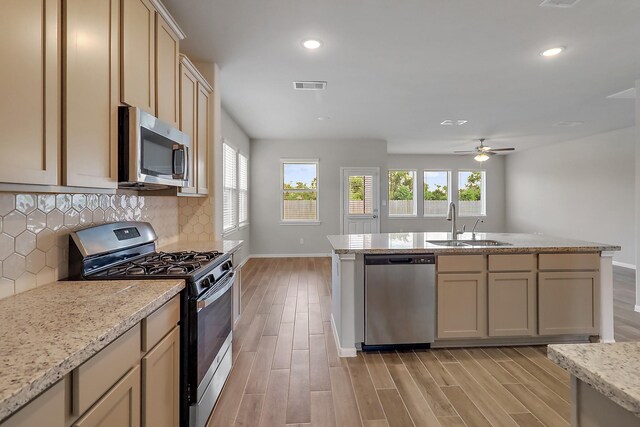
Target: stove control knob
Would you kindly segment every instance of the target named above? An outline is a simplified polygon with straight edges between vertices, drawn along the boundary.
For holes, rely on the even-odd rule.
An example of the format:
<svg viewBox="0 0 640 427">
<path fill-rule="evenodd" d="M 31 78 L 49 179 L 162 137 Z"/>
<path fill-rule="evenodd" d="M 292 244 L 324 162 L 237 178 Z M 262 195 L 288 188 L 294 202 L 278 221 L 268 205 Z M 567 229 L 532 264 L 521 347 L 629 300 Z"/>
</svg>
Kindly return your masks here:
<svg viewBox="0 0 640 427">
<path fill-rule="evenodd" d="M 208 288 L 212 285 L 211 284 L 209 277 L 205 277 L 200 283 L 203 288 Z"/>
</svg>

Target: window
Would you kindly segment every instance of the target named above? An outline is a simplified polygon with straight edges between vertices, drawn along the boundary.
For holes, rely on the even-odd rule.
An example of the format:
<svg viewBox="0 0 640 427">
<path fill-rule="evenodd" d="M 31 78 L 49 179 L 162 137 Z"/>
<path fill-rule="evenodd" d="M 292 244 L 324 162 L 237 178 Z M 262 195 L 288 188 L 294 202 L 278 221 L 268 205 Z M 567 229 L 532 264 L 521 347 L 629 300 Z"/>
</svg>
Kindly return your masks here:
<svg viewBox="0 0 640 427">
<path fill-rule="evenodd" d="M 485 171 L 458 171 L 458 186 L 459 216 L 486 216 L 486 175 Z"/>
<path fill-rule="evenodd" d="M 424 171 L 424 192 L 423 196 L 424 200 L 424 216 L 446 216 L 451 197 L 450 196 L 450 171 Z"/>
<path fill-rule="evenodd" d="M 246 156 L 239 154 L 238 159 L 238 167 L 239 171 L 238 173 L 239 187 L 238 191 L 239 219 L 239 225 L 241 226 L 247 224 L 249 219 L 248 206 L 248 160 Z"/>
<path fill-rule="evenodd" d="M 389 170 L 389 217 L 417 216 L 416 189 L 416 170 Z"/>
<path fill-rule="evenodd" d="M 318 221 L 318 164 L 317 160 L 309 161 L 303 160 L 295 161 L 283 160 L 281 169 L 282 177 L 282 213 L 281 220 L 287 222 L 314 222 Z"/>
<path fill-rule="evenodd" d="M 238 227 L 237 208 L 237 151 L 226 143 L 223 143 L 223 231 L 229 231 Z"/>
<path fill-rule="evenodd" d="M 360 176 L 349 176 L 349 188 L 348 211 L 349 215 L 371 215 L 373 212 L 373 205 L 372 201 L 373 197 L 373 184 L 371 175 L 364 175 Z"/>
</svg>

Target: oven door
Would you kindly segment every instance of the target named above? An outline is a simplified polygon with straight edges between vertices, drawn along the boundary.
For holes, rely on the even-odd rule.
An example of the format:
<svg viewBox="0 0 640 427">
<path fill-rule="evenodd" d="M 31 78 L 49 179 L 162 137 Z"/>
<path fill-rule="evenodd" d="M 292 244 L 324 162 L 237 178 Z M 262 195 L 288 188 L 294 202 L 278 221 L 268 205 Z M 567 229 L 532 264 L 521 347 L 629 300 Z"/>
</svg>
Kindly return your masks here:
<svg viewBox="0 0 640 427">
<path fill-rule="evenodd" d="M 230 349 L 232 333 L 232 287 L 235 281 L 234 271 L 230 271 L 223 279 L 198 298 L 195 305 L 197 322 L 196 345 L 197 360 L 194 366 L 197 370 L 196 376 L 197 392 L 197 402 L 200 402 L 207 391 L 217 369 L 225 357 L 228 349 Z"/>
</svg>

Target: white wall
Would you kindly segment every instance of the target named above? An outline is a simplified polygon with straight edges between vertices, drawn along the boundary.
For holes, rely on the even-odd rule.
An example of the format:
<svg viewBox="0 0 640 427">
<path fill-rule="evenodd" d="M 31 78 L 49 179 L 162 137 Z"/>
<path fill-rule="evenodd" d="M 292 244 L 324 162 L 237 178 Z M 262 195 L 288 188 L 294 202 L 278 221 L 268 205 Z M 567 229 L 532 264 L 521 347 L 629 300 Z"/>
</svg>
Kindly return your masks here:
<svg viewBox="0 0 640 427">
<path fill-rule="evenodd" d="M 636 259 L 634 224 L 635 200 L 635 141 L 634 128 L 630 127 L 585 138 L 551 145 L 512 154 L 507 157 L 505 173 L 507 209 L 506 214 L 508 232 L 533 232 L 591 241 L 620 245 L 623 250 L 615 254 L 614 261 L 635 265 Z"/>
<path fill-rule="evenodd" d="M 422 198 L 423 180 L 423 171 L 430 169 L 450 170 L 452 172 L 451 179 L 451 191 L 453 199 L 456 203 L 457 170 L 486 170 L 486 193 L 487 199 L 486 216 L 482 218 L 484 223 L 478 225 L 477 230 L 489 232 L 505 232 L 505 224 L 504 156 L 495 156 L 487 162 L 479 163 L 470 156 L 442 155 L 388 155 L 387 164 L 389 169 L 404 169 L 417 170 L 418 208 L 418 218 L 390 218 L 384 214 L 381 227 L 384 232 L 439 231 L 451 231 L 451 223 L 444 218 L 423 218 Z M 468 231 L 473 227 L 476 217 L 461 217 L 457 225 L 458 229 L 462 229 L 462 225 L 466 224 Z M 384 199 L 388 198 L 385 187 L 382 195 Z"/>
<path fill-rule="evenodd" d="M 325 236 L 333 234 L 340 234 L 340 167 L 379 167 L 381 171 L 381 188 L 386 188 L 386 168 L 387 148 L 385 140 L 350 140 L 346 141 L 334 140 L 302 141 L 287 140 L 251 140 L 250 214 L 251 222 L 251 253 L 255 255 L 270 254 L 328 254 L 332 250 Z M 280 225 L 280 162 L 281 158 L 310 159 L 319 159 L 319 225 Z M 299 242 L 301 238 L 305 240 L 302 246 Z"/>
<path fill-rule="evenodd" d="M 249 138 L 246 134 L 223 108 L 221 114 L 221 129 L 222 139 L 249 159 L 249 181 L 251 178 L 251 164 L 252 160 L 250 154 L 250 142 Z M 243 240 L 244 244 L 238 251 L 236 256 L 240 263 L 245 261 L 250 253 L 251 244 L 250 237 L 250 227 L 246 227 L 223 235 L 224 240 Z M 222 209 L 215 213 L 217 217 L 222 218 Z M 220 188 L 222 185 L 222 180 L 216 182 Z M 250 216 L 249 220 L 250 222 L 254 219 Z M 219 198 L 222 199 L 221 195 Z"/>
</svg>

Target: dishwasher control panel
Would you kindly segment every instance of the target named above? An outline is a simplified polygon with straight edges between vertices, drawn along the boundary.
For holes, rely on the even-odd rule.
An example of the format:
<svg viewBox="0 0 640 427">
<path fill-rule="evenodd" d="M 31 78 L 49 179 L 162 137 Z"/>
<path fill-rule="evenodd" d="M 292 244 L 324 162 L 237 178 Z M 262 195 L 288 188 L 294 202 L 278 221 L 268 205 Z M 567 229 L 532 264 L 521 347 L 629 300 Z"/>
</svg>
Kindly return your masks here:
<svg viewBox="0 0 640 427">
<path fill-rule="evenodd" d="M 390 265 L 413 264 L 435 264 L 436 258 L 434 254 L 417 254 L 413 255 L 365 255 L 365 265 Z"/>
</svg>

